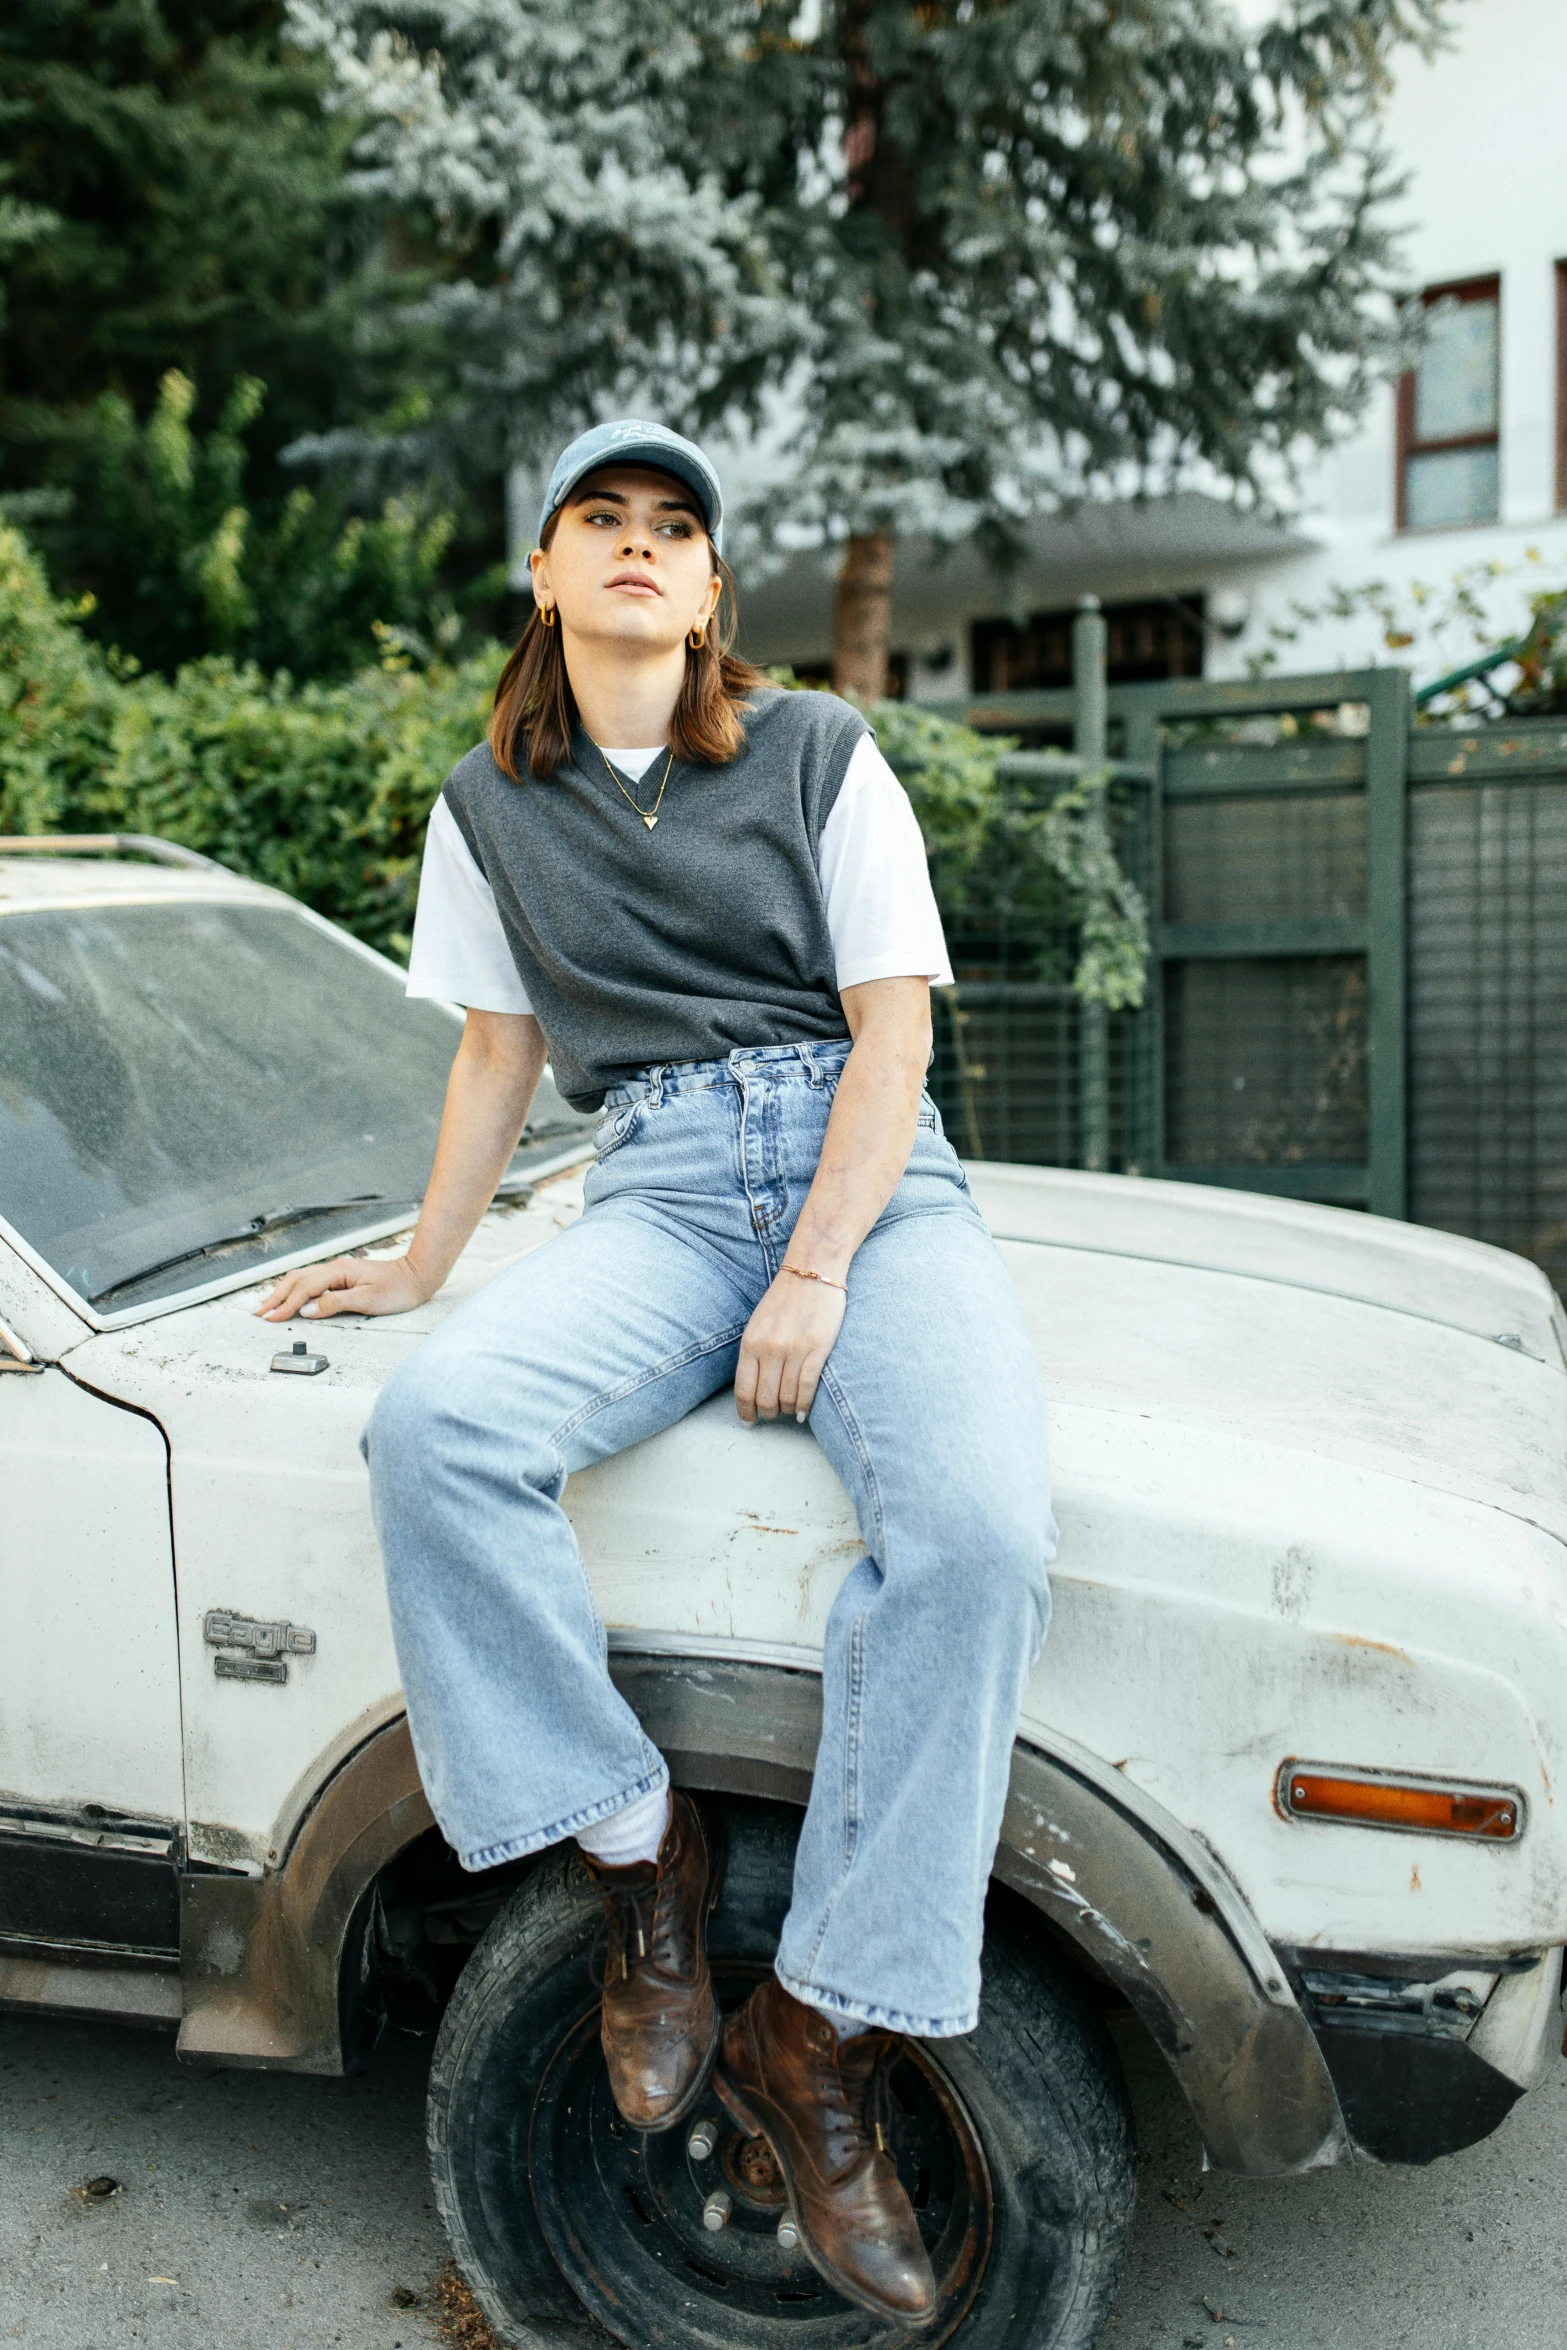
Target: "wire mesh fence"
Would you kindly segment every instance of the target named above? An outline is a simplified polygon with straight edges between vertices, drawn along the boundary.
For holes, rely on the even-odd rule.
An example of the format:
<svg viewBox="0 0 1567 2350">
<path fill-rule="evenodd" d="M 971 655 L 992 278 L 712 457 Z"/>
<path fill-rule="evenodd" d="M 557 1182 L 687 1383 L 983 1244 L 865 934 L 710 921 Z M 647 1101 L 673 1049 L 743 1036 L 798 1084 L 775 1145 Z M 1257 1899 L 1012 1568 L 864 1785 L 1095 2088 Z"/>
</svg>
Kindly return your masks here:
<svg viewBox="0 0 1567 2350">
<path fill-rule="evenodd" d="M 1363 956 L 1317 956 L 1175 961 L 1165 974 L 1165 1162 L 1172 1173 L 1185 1167 L 1280 1168 L 1365 1161 L 1368 1147 L 1366 974 Z"/>
<path fill-rule="evenodd" d="M 1367 880 L 1366 806 L 1363 791 L 1347 794 L 1175 800 L 1164 811 L 1163 912 L 1171 922 L 1351 918 L 1365 915 Z"/>
<path fill-rule="evenodd" d="M 1269 733 L 1251 709 L 1231 723 L 1174 686 L 1150 782 L 1117 784 L 1111 797 L 1118 855 L 1150 901 L 1154 944 L 1147 1007 L 1108 1018 L 1111 1168 L 1228 1183 L 1394 1213 L 1526 1254 L 1567 1287 L 1567 728 L 1547 719 L 1465 731 L 1408 726 L 1406 703 L 1379 753 L 1345 679 L 1314 710 L 1300 680 L 1295 719 Z M 1072 988 L 1081 943 L 1059 891 L 1051 898 L 1003 825 L 987 859 L 935 876 L 958 983 L 939 1003 L 933 1086 L 954 1142 L 967 1156 L 1066 1166 L 1085 1164 L 1085 1045 L 1091 1016 Z M 1039 791 L 1017 786 L 1017 811 L 1038 814 Z"/>
<path fill-rule="evenodd" d="M 1003 811 L 983 854 L 956 867 L 936 856 L 932 869 L 957 984 L 936 994 L 931 1088 L 954 1146 L 967 1158 L 1079 1167 L 1089 1159 L 1086 1036 L 1094 1016 L 1073 985 L 1083 945 L 1061 884 L 1042 862 L 1037 823 L 1049 804 L 1049 789 L 1040 783 L 1014 782 L 1003 785 Z M 1109 1014 L 1107 1027 L 1110 1166 L 1136 1171 L 1147 1147 L 1144 1017 L 1136 1012 Z M 1146 794 L 1118 785 L 1109 796 L 1113 832 L 1122 868 L 1144 879 L 1148 848 Z"/>
<path fill-rule="evenodd" d="M 1567 1287 L 1567 766 L 1561 774 L 1536 773 L 1518 782 L 1457 780 L 1415 785 L 1410 793 L 1410 1215 L 1417 1221 L 1472 1235 L 1535 1258 L 1559 1287 Z"/>
</svg>

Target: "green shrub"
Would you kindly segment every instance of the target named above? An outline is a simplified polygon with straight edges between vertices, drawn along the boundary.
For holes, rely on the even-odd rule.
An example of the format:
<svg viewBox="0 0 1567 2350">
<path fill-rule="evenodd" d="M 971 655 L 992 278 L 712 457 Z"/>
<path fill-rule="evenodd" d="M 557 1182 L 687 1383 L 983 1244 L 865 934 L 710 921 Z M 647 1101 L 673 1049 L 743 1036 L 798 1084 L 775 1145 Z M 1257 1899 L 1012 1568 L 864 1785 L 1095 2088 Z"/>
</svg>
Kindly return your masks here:
<svg viewBox="0 0 1567 2350">
<path fill-rule="evenodd" d="M 129 831 L 161 834 L 296 896 L 385 952 L 407 954 L 424 823 L 445 774 L 482 735 L 503 650 L 494 646 L 461 665 L 416 668 L 398 651 L 338 684 L 296 684 L 289 676 L 213 658 L 186 665 L 172 680 L 131 671 L 82 635 L 75 610 L 52 597 L 41 566 L 16 531 L 0 528 L 0 832 Z"/>
<path fill-rule="evenodd" d="M 1530 599 L 1530 626 L 1519 643 L 1518 678 L 1507 698 L 1508 711 L 1513 714 L 1558 715 L 1567 710 L 1567 590 L 1556 588 L 1538 593 Z"/>
<path fill-rule="evenodd" d="M 52 831 L 67 824 L 103 771 L 123 690 L 100 650 L 84 637 L 78 625 L 79 607 L 60 603 L 50 591 L 42 566 L 16 530 L 0 526 L 0 832 Z M 85 828 L 77 814 L 74 829 Z"/>
<path fill-rule="evenodd" d="M 387 624 L 426 654 L 457 644 L 466 622 L 441 582 L 455 518 L 416 499 L 392 498 L 371 518 L 350 514 L 341 496 L 296 486 L 265 520 L 250 509 L 248 438 L 264 405 L 265 387 L 252 376 L 235 381 L 214 428 L 203 436 L 192 427 L 197 387 L 176 369 L 167 371 L 145 422 L 119 392 L 105 392 L 80 423 L 75 443 L 76 487 L 22 494 L 11 517 L 30 526 L 55 581 L 96 600 L 81 607 L 87 635 L 170 677 L 184 664 L 213 654 L 314 678 L 343 678 L 374 658 L 373 624 Z M 463 609 L 497 587 L 487 573 L 462 592 Z"/>
</svg>

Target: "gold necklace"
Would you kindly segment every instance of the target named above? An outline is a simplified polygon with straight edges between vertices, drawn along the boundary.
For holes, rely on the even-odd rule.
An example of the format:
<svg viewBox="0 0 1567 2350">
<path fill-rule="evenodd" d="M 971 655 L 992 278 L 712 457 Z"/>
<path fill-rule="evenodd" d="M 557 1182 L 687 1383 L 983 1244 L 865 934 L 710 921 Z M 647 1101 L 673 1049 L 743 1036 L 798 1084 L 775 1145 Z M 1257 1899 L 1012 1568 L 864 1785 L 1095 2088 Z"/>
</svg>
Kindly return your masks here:
<svg viewBox="0 0 1567 2350">
<path fill-rule="evenodd" d="M 651 811 L 642 808 L 628 791 L 600 746 L 594 745 L 600 748 L 600 754 L 608 772 L 623 796 L 639 816 L 650 832 L 658 822 L 658 812 L 669 778 L 673 761 L 673 749 L 671 749 L 659 790 Z"/>
</svg>

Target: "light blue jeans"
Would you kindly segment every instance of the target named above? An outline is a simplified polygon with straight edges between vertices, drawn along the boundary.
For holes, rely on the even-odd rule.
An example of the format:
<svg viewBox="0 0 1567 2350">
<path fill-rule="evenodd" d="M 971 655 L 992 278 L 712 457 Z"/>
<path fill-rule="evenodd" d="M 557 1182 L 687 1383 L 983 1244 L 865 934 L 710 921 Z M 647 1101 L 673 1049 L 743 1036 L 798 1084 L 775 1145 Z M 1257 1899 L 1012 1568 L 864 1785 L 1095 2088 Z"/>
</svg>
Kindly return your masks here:
<svg viewBox="0 0 1567 2350">
<path fill-rule="evenodd" d="M 439 1823 L 467 1869 L 482 1869 L 566 1838 L 660 1786 L 666 1766 L 607 1675 L 605 1635 L 560 1498 L 569 1475 L 669 1426 L 733 1378 L 746 1321 L 773 1279 L 815 1171 L 846 1044 L 737 1049 L 725 1061 L 654 1068 L 609 1094 L 581 1219 L 483 1289 L 410 1358 L 381 1395 L 364 1442 L 419 1770 Z M 823 1667 L 823 1730 L 776 1970 L 786 1989 L 827 2011 L 918 2035 L 958 2035 L 976 2024 L 984 1896 L 1001 1823 L 1020 1696 L 1049 1621 L 1048 1565 L 1054 1552 L 1041 1381 L 1014 1290 L 927 1097 L 906 1175 L 850 1267 L 846 1316 L 809 1417 L 812 1431 L 853 1499 L 866 1551 L 848 1570 L 828 1620 Z"/>
</svg>

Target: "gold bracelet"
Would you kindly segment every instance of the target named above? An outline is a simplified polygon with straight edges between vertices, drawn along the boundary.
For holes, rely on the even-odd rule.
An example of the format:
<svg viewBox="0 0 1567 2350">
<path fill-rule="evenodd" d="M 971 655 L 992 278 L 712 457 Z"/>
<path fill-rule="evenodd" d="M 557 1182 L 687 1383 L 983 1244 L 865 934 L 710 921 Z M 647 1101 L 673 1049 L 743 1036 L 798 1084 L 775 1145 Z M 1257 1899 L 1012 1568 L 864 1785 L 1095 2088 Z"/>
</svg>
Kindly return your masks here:
<svg viewBox="0 0 1567 2350">
<path fill-rule="evenodd" d="M 803 1280 L 819 1282 L 823 1285 L 832 1287 L 847 1295 L 847 1283 L 835 1281 L 817 1271 L 804 1269 L 786 1262 L 781 1269 Z"/>
</svg>

